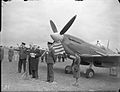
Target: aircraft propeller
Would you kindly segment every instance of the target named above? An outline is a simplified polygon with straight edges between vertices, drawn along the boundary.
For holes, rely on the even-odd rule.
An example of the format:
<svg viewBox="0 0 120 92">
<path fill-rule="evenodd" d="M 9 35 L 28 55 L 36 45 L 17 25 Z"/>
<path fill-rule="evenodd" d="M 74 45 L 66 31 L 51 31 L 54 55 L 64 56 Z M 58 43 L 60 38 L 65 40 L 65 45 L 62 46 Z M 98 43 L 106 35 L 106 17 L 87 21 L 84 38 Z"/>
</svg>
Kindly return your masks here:
<svg viewBox="0 0 120 92">
<path fill-rule="evenodd" d="M 50 24 L 52 29 L 54 33 L 58 32 L 56 27 L 53 21 L 51 20 L 50 19 Z"/>
<path fill-rule="evenodd" d="M 77 15 L 75 15 L 75 16 L 71 18 L 71 19 L 64 27 L 61 31 L 62 32 L 58 33 L 57 28 L 52 20 L 50 20 L 50 24 L 52 29 L 54 33 L 50 35 L 54 41 L 58 41 L 62 40 L 63 36 L 63 35 L 70 27 L 73 23 L 76 18 Z"/>
<path fill-rule="evenodd" d="M 70 27 L 73 23 L 77 15 L 75 15 L 64 27 L 61 31 L 60 34 L 61 35 L 65 33 Z"/>
</svg>

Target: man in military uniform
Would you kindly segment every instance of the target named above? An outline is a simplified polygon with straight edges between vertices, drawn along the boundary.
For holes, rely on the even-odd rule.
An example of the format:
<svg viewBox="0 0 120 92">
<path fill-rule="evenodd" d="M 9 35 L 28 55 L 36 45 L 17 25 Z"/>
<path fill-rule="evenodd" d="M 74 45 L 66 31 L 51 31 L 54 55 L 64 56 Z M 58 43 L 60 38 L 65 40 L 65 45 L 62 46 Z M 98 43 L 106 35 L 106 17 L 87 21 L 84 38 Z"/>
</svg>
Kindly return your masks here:
<svg viewBox="0 0 120 92">
<path fill-rule="evenodd" d="M 80 55 L 75 54 L 76 59 L 75 60 L 72 68 L 73 70 L 73 78 L 77 79 L 76 80 L 74 84 L 72 85 L 74 86 L 78 86 L 79 84 L 78 85 L 78 80 L 80 76 L 80 67 L 79 67 L 81 60 L 79 56 Z"/>
<path fill-rule="evenodd" d="M 36 45 L 35 44 L 31 50 L 30 49 L 29 56 L 29 61 L 30 65 L 29 63 L 30 67 L 30 71 L 28 71 L 32 74 L 32 78 L 38 79 L 38 70 L 39 58 L 41 55 L 39 48 L 38 50 Z"/>
<path fill-rule="evenodd" d="M 28 58 L 29 68 L 29 75 L 33 74 L 31 73 L 31 69 L 30 58 Z M 29 44 L 29 52 L 28 52 L 29 54 L 31 49 L 32 51 L 32 46 L 33 45 Z"/>
<path fill-rule="evenodd" d="M 1 63 L 4 58 L 4 49 L 1 45 L 0 48 L 0 61 Z"/>
<path fill-rule="evenodd" d="M 47 70 L 47 81 L 46 82 L 52 83 L 54 80 L 54 74 L 53 69 L 53 65 L 55 61 L 55 60 L 52 48 L 52 44 L 53 43 L 49 42 L 46 44 L 48 45 L 48 49 L 50 49 L 46 52 L 46 56 Z"/>
<path fill-rule="evenodd" d="M 18 73 L 21 73 L 22 67 L 23 64 L 23 69 L 25 73 L 26 69 L 26 64 L 27 54 L 27 50 L 25 46 L 25 43 L 22 42 L 21 47 L 20 45 L 19 49 L 14 49 L 18 51 L 19 51 L 19 56 L 18 69 Z"/>
<path fill-rule="evenodd" d="M 9 62 L 13 62 L 12 61 L 14 55 L 14 51 L 12 46 L 10 46 L 10 48 L 8 52 L 8 58 Z"/>
</svg>

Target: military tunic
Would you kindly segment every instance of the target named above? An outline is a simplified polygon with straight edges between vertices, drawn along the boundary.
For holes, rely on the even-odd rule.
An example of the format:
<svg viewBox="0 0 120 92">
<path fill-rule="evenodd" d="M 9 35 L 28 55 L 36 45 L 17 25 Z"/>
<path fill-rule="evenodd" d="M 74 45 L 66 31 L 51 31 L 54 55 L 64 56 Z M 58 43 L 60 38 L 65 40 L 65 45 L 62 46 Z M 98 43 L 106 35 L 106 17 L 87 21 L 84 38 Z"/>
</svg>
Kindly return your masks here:
<svg viewBox="0 0 120 92">
<path fill-rule="evenodd" d="M 27 53 L 27 48 L 25 47 L 19 47 L 18 49 L 14 49 L 14 50 L 19 51 L 19 57 L 18 68 L 18 72 L 21 73 L 22 67 L 23 64 L 23 69 L 25 73 L 26 69 L 26 65 Z"/>
</svg>

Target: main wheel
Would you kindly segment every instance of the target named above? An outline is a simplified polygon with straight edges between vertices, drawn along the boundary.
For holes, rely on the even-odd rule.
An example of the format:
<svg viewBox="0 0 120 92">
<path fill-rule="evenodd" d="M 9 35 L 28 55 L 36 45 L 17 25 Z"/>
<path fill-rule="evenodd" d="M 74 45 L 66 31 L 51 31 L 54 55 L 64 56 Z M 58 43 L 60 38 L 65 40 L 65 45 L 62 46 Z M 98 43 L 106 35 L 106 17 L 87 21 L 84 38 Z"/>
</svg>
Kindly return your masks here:
<svg viewBox="0 0 120 92">
<path fill-rule="evenodd" d="M 72 73 L 71 65 L 70 67 L 69 65 L 65 67 L 65 73 L 68 74 Z"/>
<path fill-rule="evenodd" d="M 92 69 L 87 69 L 86 72 L 86 78 L 92 78 L 94 75 L 94 70 Z"/>
</svg>

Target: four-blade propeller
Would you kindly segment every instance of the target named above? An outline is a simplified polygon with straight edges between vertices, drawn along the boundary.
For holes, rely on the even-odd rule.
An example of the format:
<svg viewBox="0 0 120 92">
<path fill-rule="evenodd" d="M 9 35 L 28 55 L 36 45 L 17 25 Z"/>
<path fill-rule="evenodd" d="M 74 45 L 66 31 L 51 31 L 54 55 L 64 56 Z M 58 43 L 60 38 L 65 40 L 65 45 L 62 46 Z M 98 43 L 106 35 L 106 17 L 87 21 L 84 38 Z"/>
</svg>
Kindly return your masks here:
<svg viewBox="0 0 120 92">
<path fill-rule="evenodd" d="M 76 15 L 64 26 L 65 27 L 61 30 L 60 35 L 63 35 L 70 27 L 73 23 L 77 15 Z M 54 33 L 57 33 L 57 31 L 58 33 L 57 28 L 52 20 L 50 20 L 50 24 L 52 29 Z"/>
<path fill-rule="evenodd" d="M 76 17 L 76 14 L 64 27 L 61 31 L 60 33 L 61 35 L 65 33 L 70 27 L 73 23 Z"/>
<path fill-rule="evenodd" d="M 71 19 L 64 27 L 60 32 L 59 34 L 57 28 L 52 20 L 50 20 L 50 24 L 52 29 L 54 33 L 52 34 L 51 35 L 52 39 L 57 42 L 57 41 L 61 41 L 63 39 L 63 35 L 70 27 L 73 23 L 76 18 L 77 15 L 75 15 L 75 16 L 71 18 Z"/>
<path fill-rule="evenodd" d="M 58 32 L 56 27 L 53 21 L 51 20 L 50 19 L 50 24 L 52 29 L 54 33 Z"/>
</svg>

